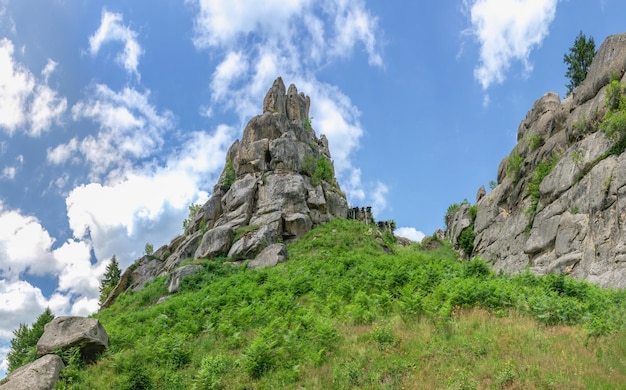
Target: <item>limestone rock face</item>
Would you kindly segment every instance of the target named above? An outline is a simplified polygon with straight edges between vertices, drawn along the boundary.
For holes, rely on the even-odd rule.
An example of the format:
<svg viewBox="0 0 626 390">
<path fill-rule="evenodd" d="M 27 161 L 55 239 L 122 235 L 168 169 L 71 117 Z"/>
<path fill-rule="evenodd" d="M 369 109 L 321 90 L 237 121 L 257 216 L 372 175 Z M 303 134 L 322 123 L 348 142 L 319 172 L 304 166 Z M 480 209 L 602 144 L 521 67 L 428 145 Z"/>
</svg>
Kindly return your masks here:
<svg viewBox="0 0 626 390">
<path fill-rule="evenodd" d="M 128 289 L 139 289 L 155 277 L 171 273 L 185 260 L 191 258 L 216 258 L 225 255 L 233 261 L 253 260 L 261 253 L 272 248 L 274 244 L 299 238 L 312 228 L 335 217 L 346 218 L 348 209 L 347 201 L 336 180 L 328 142 L 325 136 L 317 137 L 309 119 L 310 99 L 293 85 L 286 88 L 281 78 L 277 78 L 269 89 L 263 102 L 263 113 L 250 119 L 243 132 L 241 139 L 234 142 L 227 152 L 225 168 L 213 189 L 213 194 L 189 224 L 188 230 L 152 256 L 141 258 L 122 275 L 120 283 L 106 301 L 103 307 L 110 305 L 118 294 Z M 320 165 L 330 167 L 331 175 L 314 174 Z M 262 260 L 263 265 L 274 262 Z"/>
<path fill-rule="evenodd" d="M 44 327 L 44 332 L 37 344 L 37 353 L 41 356 L 48 354 L 56 350 L 76 347 L 80 348 L 83 359 L 89 362 L 95 361 L 97 355 L 105 351 L 108 347 L 108 336 L 105 330 L 98 320 L 93 318 L 64 316 L 55 318 Z"/>
<path fill-rule="evenodd" d="M 61 370 L 64 368 L 64 364 L 59 356 L 51 354 L 42 357 L 31 363 L 19 368 L 10 374 L 6 379 L 6 383 L 0 385 L 0 390 L 49 390 L 54 389 Z"/>
<path fill-rule="evenodd" d="M 489 193 L 477 200 L 476 207 L 474 253 L 492 263 L 495 269 L 510 272 L 520 272 L 528 267 L 538 275 L 553 272 L 569 274 L 608 287 L 626 288 L 626 230 L 623 222 L 626 216 L 626 154 L 612 155 L 608 153 L 617 140 L 608 139 L 598 127 L 598 123 L 605 115 L 606 86 L 614 74 L 626 82 L 626 34 L 608 37 L 598 50 L 585 81 L 573 91 L 572 95 L 561 101 L 556 93 L 549 93 L 537 100 L 518 128 L 518 142 L 514 150 L 523 160 L 515 176 L 508 168 L 511 158 L 505 157 L 497 171 L 498 185 Z M 548 161 L 552 155 L 557 161 L 549 174 L 540 181 L 538 199 L 533 198 L 528 189 L 534 173 L 540 163 Z M 447 235 L 454 243 L 458 237 L 458 232 L 469 225 L 462 207 L 456 214 L 450 216 Z M 531 207 L 536 201 L 536 211 Z"/>
</svg>

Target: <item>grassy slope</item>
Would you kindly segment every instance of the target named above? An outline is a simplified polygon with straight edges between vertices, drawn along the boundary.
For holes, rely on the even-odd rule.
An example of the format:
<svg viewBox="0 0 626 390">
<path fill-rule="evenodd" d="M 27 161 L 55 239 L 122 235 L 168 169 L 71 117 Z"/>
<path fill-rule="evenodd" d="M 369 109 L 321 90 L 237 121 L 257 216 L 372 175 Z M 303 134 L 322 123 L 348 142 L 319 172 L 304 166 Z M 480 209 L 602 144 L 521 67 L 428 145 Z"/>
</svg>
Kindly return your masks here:
<svg viewBox="0 0 626 390">
<path fill-rule="evenodd" d="M 273 268 L 254 270 L 232 267 L 229 263 L 203 261 L 205 272 L 184 280 L 181 290 L 161 304 L 153 304 L 165 291 L 164 278 L 157 279 L 140 292 L 121 295 L 113 306 L 96 314 L 110 335 L 110 349 L 97 364 L 87 367 L 69 365 L 58 388 L 94 389 L 343 388 L 503 388 L 533 389 L 618 388 L 626 382 L 625 292 L 606 290 L 561 276 L 536 277 L 528 273 L 512 277 L 495 274 L 481 261 L 459 262 L 448 246 L 426 253 L 417 246 L 406 248 L 391 246 L 393 253 L 387 254 L 366 225 L 346 220 L 335 220 L 311 232 L 290 247 L 290 261 Z"/>
</svg>

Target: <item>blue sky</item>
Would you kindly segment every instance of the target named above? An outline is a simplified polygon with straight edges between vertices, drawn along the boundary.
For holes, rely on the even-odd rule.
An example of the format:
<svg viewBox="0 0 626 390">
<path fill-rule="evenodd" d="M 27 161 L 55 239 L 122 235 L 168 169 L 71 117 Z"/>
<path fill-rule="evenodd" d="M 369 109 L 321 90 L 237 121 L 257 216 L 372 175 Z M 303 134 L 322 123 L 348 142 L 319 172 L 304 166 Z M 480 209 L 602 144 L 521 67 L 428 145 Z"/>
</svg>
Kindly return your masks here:
<svg viewBox="0 0 626 390">
<path fill-rule="evenodd" d="M 597 46 L 609 35 L 625 32 L 626 3 L 618 0 L 580 1 L 536 0 L 465 0 L 438 2 L 402 2 L 351 0 L 239 0 L 165 0 L 154 2 L 51 0 L 0 0 L 0 362 L 0 378 L 5 373 L 8 342 L 20 322 L 30 324 L 48 305 L 56 315 L 87 315 L 97 310 L 99 280 L 113 254 L 125 268 L 141 255 L 147 241 L 157 248 L 179 234 L 190 203 L 205 202 L 222 169 L 227 148 L 240 136 L 247 121 L 262 111 L 262 98 L 277 76 L 310 96 L 314 130 L 327 135 L 340 183 L 351 205 L 373 205 L 376 219 L 395 219 L 399 233 L 417 239 L 443 227 L 443 217 L 449 204 L 474 197 L 478 188 L 496 179 L 498 165 L 515 145 L 518 125 L 536 100 L 549 91 L 566 93 L 564 55 L 580 30 L 594 38 Z"/>
</svg>

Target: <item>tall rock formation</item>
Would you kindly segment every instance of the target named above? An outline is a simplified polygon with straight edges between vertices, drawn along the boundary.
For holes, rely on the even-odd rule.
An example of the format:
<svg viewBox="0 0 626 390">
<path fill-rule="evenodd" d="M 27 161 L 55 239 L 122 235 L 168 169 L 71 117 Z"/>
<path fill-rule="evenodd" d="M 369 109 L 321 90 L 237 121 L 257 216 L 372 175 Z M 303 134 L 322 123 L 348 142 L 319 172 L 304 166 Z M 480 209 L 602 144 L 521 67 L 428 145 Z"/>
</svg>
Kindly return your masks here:
<svg viewBox="0 0 626 390">
<path fill-rule="evenodd" d="M 273 263 L 267 257 L 272 253 L 280 253 L 280 260 L 285 258 L 285 250 L 272 246 L 300 237 L 313 227 L 334 217 L 347 217 L 347 199 L 336 181 L 327 139 L 324 135 L 317 137 L 312 127 L 309 115 L 310 99 L 291 85 L 287 91 L 282 79 L 277 78 L 263 100 L 263 113 L 252 118 L 245 127 L 241 140 L 237 140 L 228 150 L 224 169 L 210 199 L 202 206 L 184 234 L 177 237 L 151 255 L 142 257 L 122 275 L 120 283 L 103 306 L 108 306 L 117 294 L 129 288 L 140 289 L 148 281 L 157 276 L 170 273 L 186 259 L 227 257 L 234 261 L 253 259 L 268 249 L 254 265 Z"/>
<path fill-rule="evenodd" d="M 584 82 L 562 101 L 556 93 L 547 93 L 537 101 L 519 126 L 516 146 L 508 157 L 503 160 L 498 169 L 498 185 L 489 193 L 477 200 L 475 221 L 467 221 L 467 207 L 458 208 L 459 215 L 448 215 L 448 237 L 455 243 L 463 229 L 473 228 L 475 236 L 473 253 L 492 263 L 495 269 L 516 272 L 529 268 L 538 274 L 564 273 L 608 287 L 626 288 L 626 153 L 623 153 L 626 136 L 608 137 L 601 125 L 609 108 L 606 99 L 610 81 L 616 79 L 626 83 L 626 34 L 608 37 L 598 50 Z M 617 132 L 626 135 L 626 127 Z"/>
</svg>

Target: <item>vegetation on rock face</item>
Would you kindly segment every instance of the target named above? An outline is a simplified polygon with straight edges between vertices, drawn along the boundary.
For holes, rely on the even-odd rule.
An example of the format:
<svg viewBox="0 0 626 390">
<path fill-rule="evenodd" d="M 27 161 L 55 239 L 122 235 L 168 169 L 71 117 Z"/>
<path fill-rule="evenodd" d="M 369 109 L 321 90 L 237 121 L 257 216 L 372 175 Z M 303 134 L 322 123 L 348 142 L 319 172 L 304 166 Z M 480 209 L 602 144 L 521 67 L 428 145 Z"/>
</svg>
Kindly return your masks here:
<svg viewBox="0 0 626 390">
<path fill-rule="evenodd" d="M 232 160 L 229 160 L 226 162 L 224 179 L 222 187 L 224 191 L 228 191 L 236 179 L 236 174 L 234 168 L 234 164 Z"/>
<path fill-rule="evenodd" d="M 9 373 L 22 366 L 35 361 L 38 357 L 36 349 L 37 342 L 44 332 L 44 326 L 55 318 L 50 309 L 46 308 L 45 310 L 30 327 L 22 322 L 17 329 L 13 331 L 14 337 L 10 342 L 10 350 L 7 357 L 8 363 L 8 371 Z"/>
<path fill-rule="evenodd" d="M 540 185 L 544 178 L 549 174 L 559 161 L 560 155 L 556 153 L 546 160 L 541 161 L 533 172 L 530 180 L 527 185 L 527 192 L 530 196 L 531 203 L 529 207 L 525 212 L 530 215 L 532 219 L 536 213 L 540 198 Z"/>
<path fill-rule="evenodd" d="M 188 216 L 183 222 L 183 231 L 187 234 L 189 229 L 191 226 L 190 225 L 193 221 L 195 217 L 200 210 L 202 206 L 201 204 L 190 204 L 188 207 Z"/>
<path fill-rule="evenodd" d="M 606 103 L 607 111 L 604 120 L 600 123 L 600 127 L 605 133 L 608 138 L 613 139 L 615 143 L 609 154 L 620 155 L 626 148 L 626 97 L 624 93 L 626 92 L 626 85 L 614 79 L 610 83 L 606 89 Z"/>
<path fill-rule="evenodd" d="M 95 314 L 108 332 L 111 347 L 96 364 L 74 370 L 70 363 L 71 378 L 63 374 L 58 389 L 219 389 L 284 388 L 412 388 L 417 382 L 425 388 L 466 388 L 469 384 L 489 388 L 584 388 L 591 384 L 612 388 L 622 385 L 626 372 L 626 344 L 624 291 L 607 290 L 560 275 L 538 277 L 528 272 L 513 276 L 494 273 L 481 259 L 459 262 L 448 244 L 428 253 L 417 244 L 407 247 L 394 246 L 389 254 L 377 240 L 378 234 L 365 224 L 337 218 L 307 233 L 302 239 L 288 245 L 290 260 L 275 267 L 250 270 L 222 261 L 199 260 L 205 270 L 182 281 L 179 291 L 160 304 L 155 302 L 167 292 L 164 276 L 156 279 L 140 291 L 122 294 L 112 306 Z"/>
<path fill-rule="evenodd" d="M 114 255 L 105 270 L 105 273 L 101 281 L 100 286 L 100 291 L 99 302 L 100 306 L 102 306 L 110 294 L 119 282 L 121 275 L 121 270 L 118 262 L 115 255 Z"/>
<path fill-rule="evenodd" d="M 515 148 L 511 153 L 508 158 L 507 172 L 507 176 L 511 177 L 514 182 L 516 183 L 520 180 L 521 176 L 521 167 L 524 159 Z"/>
<path fill-rule="evenodd" d="M 575 88 L 582 83 L 586 76 L 589 68 L 596 53 L 595 44 L 593 37 L 587 38 L 581 31 L 576 38 L 573 46 L 569 49 L 569 53 L 564 54 L 563 61 L 568 67 L 565 75 L 569 80 L 569 84 L 566 85 L 567 89 L 567 95 L 569 95 L 573 90 Z"/>
</svg>

